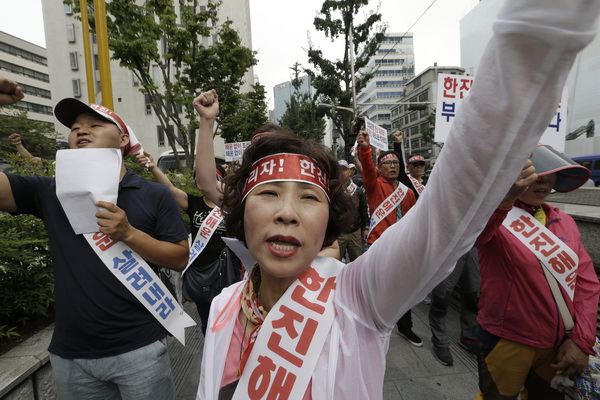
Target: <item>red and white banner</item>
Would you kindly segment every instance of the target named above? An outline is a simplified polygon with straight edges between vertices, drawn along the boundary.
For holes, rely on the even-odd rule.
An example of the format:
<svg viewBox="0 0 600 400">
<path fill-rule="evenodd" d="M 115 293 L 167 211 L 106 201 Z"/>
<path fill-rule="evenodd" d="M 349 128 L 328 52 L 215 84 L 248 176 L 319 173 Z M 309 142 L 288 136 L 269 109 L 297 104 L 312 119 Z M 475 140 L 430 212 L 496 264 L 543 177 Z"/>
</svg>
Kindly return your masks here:
<svg viewBox="0 0 600 400">
<path fill-rule="evenodd" d="M 572 300 L 574 293 L 577 275 L 578 261 L 578 255 L 553 233 L 530 214 L 523 210 L 517 207 L 513 207 L 503 222 L 503 226 L 525 245 L 528 249 L 532 251 L 544 267 L 556 278 L 557 282 L 561 285 Z"/>
<path fill-rule="evenodd" d="M 243 154 L 246 149 L 251 143 L 250 141 L 243 141 L 245 142 L 226 143 L 224 144 L 225 150 L 225 161 L 228 162 L 242 160 Z"/>
<path fill-rule="evenodd" d="M 286 153 L 279 153 L 273 155 L 267 156 L 260 159 L 255 162 L 246 181 L 243 193 L 244 197 L 257 186 L 268 182 L 289 181 L 302 182 L 312 184 L 322 189 L 329 199 L 329 184 L 327 174 L 319 168 L 313 160 L 306 156 L 298 154 Z"/>
<path fill-rule="evenodd" d="M 449 74 L 438 74 L 438 80 L 435 131 L 435 136 L 434 141 L 442 143 L 447 141 L 448 135 L 455 118 L 460 111 L 460 107 L 463 99 L 467 97 L 474 81 L 473 76 L 465 76 Z M 540 140 L 541 143 L 551 146 L 560 152 L 564 153 L 566 136 L 567 121 L 568 87 L 565 86 L 562 93 L 560 102 L 557 107 L 554 117 L 546 129 Z M 481 76 L 483 80 L 487 77 Z"/>
<path fill-rule="evenodd" d="M 365 118 L 365 128 L 369 135 L 370 143 L 373 146 L 383 151 L 388 151 L 388 138 L 386 129 L 374 123 L 367 118 Z"/>
<path fill-rule="evenodd" d="M 398 186 L 377 208 L 373 213 L 370 220 L 369 235 L 377 224 L 381 222 L 390 213 L 397 208 L 406 195 L 409 189 L 405 186 L 402 183 L 398 182 Z"/>
<path fill-rule="evenodd" d="M 325 257 L 318 257 L 304 274 L 292 284 L 268 314 L 262 326 L 238 384 L 233 400 L 284 399 L 302 399 L 306 391 L 318 360 L 335 318 L 335 312 L 332 299 L 336 285 L 336 279 L 343 265 L 336 260 Z"/>
<path fill-rule="evenodd" d="M 190 248 L 188 263 L 181 276 L 183 276 L 190 266 L 199 255 L 203 251 L 224 217 L 220 208 L 216 206 L 203 221 Z"/>
<path fill-rule="evenodd" d="M 95 233 L 87 233 L 83 235 L 94 251 L 105 265 L 113 274 L 168 331 L 185 346 L 185 328 L 197 325 L 194 321 L 182 308 L 152 269 L 143 258 L 123 242 L 113 241 L 105 234 L 99 232 Z"/>
</svg>

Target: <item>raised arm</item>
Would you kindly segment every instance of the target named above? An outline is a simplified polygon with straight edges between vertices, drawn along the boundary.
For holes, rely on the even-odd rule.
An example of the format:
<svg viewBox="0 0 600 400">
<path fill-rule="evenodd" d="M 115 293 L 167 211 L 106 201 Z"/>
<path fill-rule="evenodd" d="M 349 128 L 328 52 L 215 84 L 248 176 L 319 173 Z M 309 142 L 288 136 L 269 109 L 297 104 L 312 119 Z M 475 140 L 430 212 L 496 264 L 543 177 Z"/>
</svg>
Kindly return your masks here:
<svg viewBox="0 0 600 400">
<path fill-rule="evenodd" d="M 216 169 L 215 156 L 213 142 L 213 132 L 215 120 L 219 110 L 218 95 L 214 89 L 200 95 L 194 99 L 193 105 L 200 117 L 199 130 L 196 152 L 196 185 L 210 201 L 219 206 L 222 204 L 223 184 L 217 181 L 215 173 Z"/>
<path fill-rule="evenodd" d="M 349 275 L 349 282 L 359 282 L 361 295 L 351 291 L 340 294 L 351 304 L 356 297 L 363 298 L 377 328 L 389 333 L 398 318 L 427 294 L 452 271 L 454 263 L 472 246 L 491 215 L 515 181 L 532 150 L 553 116 L 570 69 L 578 52 L 594 38 L 600 0 L 506 0 L 494 26 L 494 34 L 483 55 L 478 75 L 454 122 L 447 142 L 419 202 L 399 222 L 388 229 L 372 246 L 367 253 L 345 268 L 341 273 Z M 358 304 L 354 311 L 364 313 Z M 345 287 L 343 277 L 339 287 Z"/>
<path fill-rule="evenodd" d="M 402 142 L 404 134 L 401 130 L 396 130 L 393 134 L 394 139 L 393 146 L 394 151 L 398 154 L 400 163 L 399 173 L 398 180 L 404 185 L 410 188 L 414 187 L 409 177 L 406 173 L 406 168 L 403 151 L 402 150 Z"/>
<path fill-rule="evenodd" d="M 158 168 L 154 162 L 152 155 L 144 150 L 144 154 L 136 154 L 136 158 L 140 166 L 146 167 L 152 174 L 155 181 L 167 187 L 175 199 L 180 208 L 185 211 L 188 207 L 188 196 L 186 192 L 174 186 L 167 176 Z"/>
<path fill-rule="evenodd" d="M 12 133 L 8 138 L 15 146 L 17 151 L 22 157 L 26 159 L 30 159 L 33 163 L 37 164 L 41 164 L 41 158 L 35 157 L 23 146 L 20 134 L 16 133 Z"/>
<path fill-rule="evenodd" d="M 14 81 L 8 79 L 0 75 L 0 105 L 10 105 L 14 104 L 25 97 L 18 83 Z"/>
</svg>

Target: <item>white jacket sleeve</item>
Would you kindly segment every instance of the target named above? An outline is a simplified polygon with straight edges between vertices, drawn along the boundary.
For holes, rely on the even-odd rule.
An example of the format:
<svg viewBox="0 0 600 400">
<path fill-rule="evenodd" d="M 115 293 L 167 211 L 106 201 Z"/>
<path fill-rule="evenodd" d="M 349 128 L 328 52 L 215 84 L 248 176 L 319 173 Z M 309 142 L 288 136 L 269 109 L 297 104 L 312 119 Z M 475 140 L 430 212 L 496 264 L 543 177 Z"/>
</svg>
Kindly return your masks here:
<svg viewBox="0 0 600 400">
<path fill-rule="evenodd" d="M 554 114 L 566 79 L 575 57 L 594 37 L 600 0 L 507 0 L 494 25 L 494 34 L 483 55 L 475 82 L 455 121 L 426 188 L 416 205 L 401 221 L 388 229 L 367 253 L 345 268 L 338 281 L 338 300 L 366 323 L 383 332 L 390 332 L 398 318 L 419 301 L 450 273 L 459 257 L 471 248 L 486 222 L 512 184 Z"/>
</svg>

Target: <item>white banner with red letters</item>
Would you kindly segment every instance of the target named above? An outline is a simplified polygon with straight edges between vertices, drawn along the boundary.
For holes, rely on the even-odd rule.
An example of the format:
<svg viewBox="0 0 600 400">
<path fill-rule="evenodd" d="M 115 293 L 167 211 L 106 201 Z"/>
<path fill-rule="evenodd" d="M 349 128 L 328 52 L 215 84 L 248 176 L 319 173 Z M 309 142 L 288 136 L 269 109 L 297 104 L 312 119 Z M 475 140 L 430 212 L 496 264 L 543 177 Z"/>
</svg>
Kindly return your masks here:
<svg viewBox="0 0 600 400">
<path fill-rule="evenodd" d="M 332 299 L 336 285 L 336 279 L 343 265 L 335 259 L 324 257 L 317 257 L 307 271 L 291 285 L 269 313 L 262 326 L 238 384 L 233 400 L 284 399 L 302 399 L 306 391 L 318 360 L 335 318 L 335 312 Z"/>
<path fill-rule="evenodd" d="M 397 208 L 397 206 L 401 203 L 409 189 L 405 186 L 402 183 L 398 182 L 398 186 L 377 208 L 373 213 L 370 220 L 369 235 L 377 224 L 387 217 L 387 215 Z"/>
<path fill-rule="evenodd" d="M 245 142 L 224 143 L 225 153 L 225 161 L 228 162 L 242 160 L 243 154 L 246 149 L 251 143 L 250 141 L 243 141 Z"/>
<path fill-rule="evenodd" d="M 434 141 L 442 143 L 447 141 L 448 135 L 451 127 L 457 114 L 459 113 L 462 100 L 467 97 L 474 81 L 473 76 L 466 76 L 450 74 L 438 74 L 437 102 L 436 107 L 435 134 Z M 566 136 L 567 121 L 568 87 L 565 86 L 562 93 L 560 102 L 557 107 L 554 117 L 546 129 L 539 142 L 551 146 L 558 151 L 564 153 Z M 487 77 L 482 76 L 483 80 Z"/>
<path fill-rule="evenodd" d="M 419 183 L 417 179 L 412 176 L 409 175 L 409 177 L 413 186 L 420 196 L 422 193 L 425 188 L 425 187 L 423 184 Z"/>
<path fill-rule="evenodd" d="M 172 335 L 185 345 L 185 328 L 197 325 L 194 321 L 182 308 L 176 300 L 172 298 L 171 294 L 160 279 L 144 259 L 122 242 L 112 240 L 105 234 L 99 232 L 95 233 L 87 233 L 83 235 L 94 251 L 106 266 L 113 274 Z"/>
<path fill-rule="evenodd" d="M 387 130 L 371 121 L 367 118 L 365 118 L 365 128 L 369 135 L 370 143 L 373 146 L 383 151 L 388 151 L 388 141 Z"/>
<path fill-rule="evenodd" d="M 525 245 L 529 250 L 533 252 L 544 267 L 556 278 L 557 282 L 561 285 L 572 300 L 574 293 L 577 275 L 578 261 L 578 255 L 553 233 L 530 214 L 527 212 L 517 207 L 513 207 L 503 222 L 503 226 Z"/>
<path fill-rule="evenodd" d="M 181 276 L 183 276 L 193 262 L 205 248 L 214 233 L 223 219 L 224 216 L 220 208 L 216 205 L 202 223 L 190 248 L 188 263 Z"/>
</svg>

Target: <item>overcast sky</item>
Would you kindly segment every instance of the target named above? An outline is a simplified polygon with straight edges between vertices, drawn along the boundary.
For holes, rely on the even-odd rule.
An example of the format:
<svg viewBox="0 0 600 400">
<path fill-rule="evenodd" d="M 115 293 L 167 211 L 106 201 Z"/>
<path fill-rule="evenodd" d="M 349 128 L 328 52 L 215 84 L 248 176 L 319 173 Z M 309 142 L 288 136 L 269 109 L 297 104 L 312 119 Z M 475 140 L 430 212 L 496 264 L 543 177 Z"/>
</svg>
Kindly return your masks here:
<svg viewBox="0 0 600 400">
<path fill-rule="evenodd" d="M 321 48 L 329 59 L 341 58 L 342 50 L 322 34 L 314 30 L 313 21 L 323 2 L 322 0 L 249 0 L 251 9 L 253 48 L 258 51 L 259 64 L 253 70 L 259 77 L 261 84 L 265 85 L 270 103 L 272 109 L 273 85 L 290 80 L 291 74 L 290 67 L 297 61 L 305 67 L 309 67 L 306 52 L 309 34 L 315 46 Z M 379 4 L 384 22 L 388 24 L 388 31 L 404 33 L 410 29 L 414 34 L 416 74 L 435 63 L 446 66 L 460 66 L 459 22 L 480 0 L 429 0 L 423 2 L 392 0 L 371 1 L 368 10 L 375 10 Z M 28 41 L 45 47 L 41 0 L 0 0 L 0 30 Z M 416 21 L 431 4 L 429 9 L 417 23 Z"/>
</svg>

